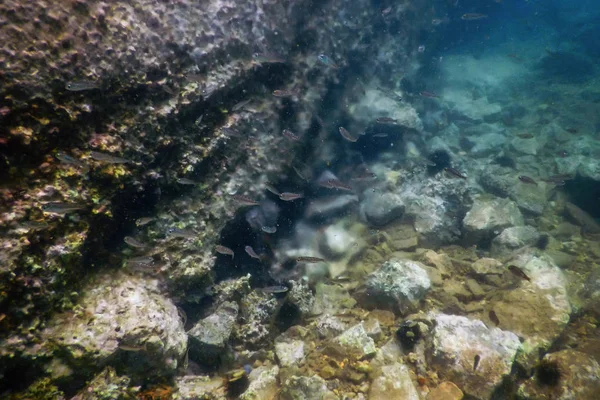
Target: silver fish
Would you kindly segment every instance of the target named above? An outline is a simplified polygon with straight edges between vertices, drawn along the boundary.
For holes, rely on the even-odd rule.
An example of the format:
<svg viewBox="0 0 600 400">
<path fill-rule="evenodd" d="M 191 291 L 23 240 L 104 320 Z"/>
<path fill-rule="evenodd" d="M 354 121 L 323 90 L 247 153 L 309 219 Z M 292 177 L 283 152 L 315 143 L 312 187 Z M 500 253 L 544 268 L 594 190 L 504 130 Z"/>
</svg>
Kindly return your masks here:
<svg viewBox="0 0 600 400">
<path fill-rule="evenodd" d="M 87 206 L 81 204 L 73 203 L 51 202 L 42 205 L 42 210 L 45 212 L 57 214 L 66 214 L 72 212 L 82 210 Z"/>
<path fill-rule="evenodd" d="M 239 102 L 232 107 L 232 111 L 235 112 L 239 111 L 240 110 L 245 107 L 245 106 L 251 102 L 251 99 L 250 99 Z"/>
<path fill-rule="evenodd" d="M 287 292 L 289 290 L 286 286 L 280 285 L 277 285 L 273 286 L 266 287 L 259 289 L 259 290 L 266 293 L 275 293 L 273 294 L 283 293 Z"/>
<path fill-rule="evenodd" d="M 358 139 L 358 137 L 352 134 L 347 130 L 343 127 L 339 127 L 339 131 L 343 138 L 351 142 L 356 142 Z"/>
<path fill-rule="evenodd" d="M 252 206 L 260 204 L 256 201 L 246 196 L 242 195 L 233 195 L 232 198 L 242 205 L 247 206 Z"/>
<path fill-rule="evenodd" d="M 287 61 L 286 60 L 280 57 L 266 53 L 254 53 L 252 56 L 254 62 L 261 64 L 262 63 L 284 63 Z"/>
<path fill-rule="evenodd" d="M 132 161 L 116 156 L 110 155 L 110 154 L 93 151 L 90 154 L 91 158 L 97 161 L 105 162 L 111 164 L 122 164 L 131 162 Z"/>
<path fill-rule="evenodd" d="M 124 239 L 124 242 L 129 245 L 135 248 L 145 248 L 147 247 L 145 244 L 130 236 L 126 236 Z"/>
<path fill-rule="evenodd" d="M 269 234 L 273 234 L 277 232 L 277 228 L 276 227 L 262 226 L 261 229 L 264 232 Z"/>
<path fill-rule="evenodd" d="M 65 164 L 73 165 L 77 167 L 84 168 L 88 167 L 83 163 L 83 162 L 65 153 L 61 152 L 56 152 L 55 156 L 58 160 Z"/>
<path fill-rule="evenodd" d="M 197 126 L 199 126 L 201 123 L 204 115 L 199 115 L 201 116 L 197 118 L 194 123 Z"/>
<path fill-rule="evenodd" d="M 184 238 L 189 239 L 197 237 L 197 233 L 191 230 L 187 230 L 176 228 L 168 228 L 167 231 L 167 235 L 171 237 L 180 238 Z"/>
<path fill-rule="evenodd" d="M 244 249 L 247 254 L 252 258 L 258 259 L 261 260 L 261 256 L 258 255 L 251 246 L 247 245 Z"/>
<path fill-rule="evenodd" d="M 148 224 L 153 221 L 154 221 L 154 218 L 150 217 L 142 217 L 136 221 L 136 225 L 139 226 L 143 226 Z"/>
<path fill-rule="evenodd" d="M 225 246 L 219 245 L 218 244 L 215 248 L 215 249 L 219 254 L 228 255 L 232 257 L 232 260 L 234 257 L 234 251 L 229 248 Z"/>
<path fill-rule="evenodd" d="M 186 178 L 180 178 L 175 181 L 179 184 L 184 185 L 195 185 L 199 184 L 199 183 L 190 179 Z"/>
<path fill-rule="evenodd" d="M 99 87 L 97 83 L 93 81 L 71 81 L 73 82 L 68 82 L 65 86 L 66 90 L 73 91 L 82 91 L 87 90 L 96 89 Z"/>
<path fill-rule="evenodd" d="M 30 230 L 34 231 L 48 228 L 49 226 L 46 222 L 30 221 L 26 221 L 24 222 L 18 226 L 18 229 Z"/>
<path fill-rule="evenodd" d="M 148 266 L 153 265 L 154 261 L 153 257 L 149 256 L 141 256 L 139 257 L 135 257 L 127 260 L 127 264 L 130 265 L 141 265 Z"/>
<path fill-rule="evenodd" d="M 301 198 L 304 196 L 301 194 L 286 192 L 284 192 L 279 195 L 279 198 L 284 201 L 293 201 Z"/>
<path fill-rule="evenodd" d="M 266 183 L 265 186 L 266 189 L 273 194 L 277 195 L 278 197 L 280 194 L 280 193 L 272 184 L 268 183 Z"/>
</svg>

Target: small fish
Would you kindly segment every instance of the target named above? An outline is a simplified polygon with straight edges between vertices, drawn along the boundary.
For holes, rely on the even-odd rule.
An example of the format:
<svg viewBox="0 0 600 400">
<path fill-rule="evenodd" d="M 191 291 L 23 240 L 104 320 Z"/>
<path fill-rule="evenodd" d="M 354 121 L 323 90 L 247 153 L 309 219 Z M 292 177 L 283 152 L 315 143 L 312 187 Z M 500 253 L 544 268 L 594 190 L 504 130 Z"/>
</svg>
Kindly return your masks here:
<svg viewBox="0 0 600 400">
<path fill-rule="evenodd" d="M 577 132 L 579 131 L 575 128 L 566 128 L 565 130 L 570 133 L 573 134 L 579 133 Z"/>
<path fill-rule="evenodd" d="M 284 136 L 289 139 L 295 141 L 300 141 L 300 137 L 290 130 L 286 129 L 285 128 L 282 132 L 283 136 Z"/>
<path fill-rule="evenodd" d="M 168 228 L 167 231 L 167 235 L 171 237 L 178 238 L 184 238 L 189 239 L 197 237 L 197 233 L 191 230 L 187 230 L 176 228 Z"/>
<path fill-rule="evenodd" d="M 284 192 L 279 195 L 279 198 L 284 201 L 293 201 L 301 198 L 304 196 L 301 194 L 294 193 L 288 192 Z"/>
<path fill-rule="evenodd" d="M 97 161 L 105 162 L 111 164 L 120 164 L 129 163 L 132 161 L 116 156 L 110 155 L 110 154 L 93 151 L 90 154 L 91 158 Z"/>
<path fill-rule="evenodd" d="M 148 224 L 153 221 L 154 221 L 154 218 L 150 217 L 142 217 L 136 221 L 136 225 L 139 226 L 144 226 Z"/>
<path fill-rule="evenodd" d="M 389 136 L 387 133 L 378 133 L 373 135 L 372 136 L 372 137 L 377 138 L 385 138 Z"/>
<path fill-rule="evenodd" d="M 438 98 L 440 97 L 436 94 L 432 92 L 426 91 L 423 91 L 419 92 L 419 94 L 421 97 L 430 98 Z"/>
<path fill-rule="evenodd" d="M 491 322 L 495 324 L 493 325 L 499 326 L 500 322 L 500 321 L 497 315 L 494 310 L 490 310 L 488 314 L 488 316 Z"/>
<path fill-rule="evenodd" d="M 402 101 L 402 97 L 399 95 L 394 91 L 393 90 L 378 86 L 377 89 L 382 92 L 388 97 L 395 101 L 400 102 Z"/>
<path fill-rule="evenodd" d="M 381 11 L 381 15 L 385 17 L 386 15 L 391 14 L 389 13 L 393 10 L 391 6 L 390 6 L 386 8 Z"/>
<path fill-rule="evenodd" d="M 135 248 L 140 248 L 138 249 L 146 248 L 146 246 L 145 244 L 130 236 L 127 236 L 124 238 L 124 242 L 129 245 Z"/>
<path fill-rule="evenodd" d="M 233 250 L 225 246 L 219 245 L 218 244 L 215 248 L 216 252 L 223 255 L 228 255 L 232 257 L 232 259 L 234 258 L 234 254 Z"/>
<path fill-rule="evenodd" d="M 240 110 L 245 107 L 245 106 L 251 102 L 251 99 L 250 99 L 239 102 L 232 107 L 232 111 L 235 112 L 239 111 Z"/>
<path fill-rule="evenodd" d="M 475 355 L 474 360 L 473 367 L 473 371 L 476 371 L 477 368 L 481 359 L 480 355 Z"/>
<path fill-rule="evenodd" d="M 30 230 L 35 231 L 48 228 L 49 224 L 45 222 L 41 221 L 26 221 L 24 222 L 18 226 L 19 229 Z"/>
<path fill-rule="evenodd" d="M 527 176 L 523 175 L 521 175 L 517 178 L 522 182 L 527 184 L 531 184 L 537 186 L 537 182 L 536 182 L 531 178 Z"/>
<path fill-rule="evenodd" d="M 562 150 L 558 152 L 557 155 L 562 158 L 565 158 L 569 156 L 569 154 L 566 150 Z"/>
<path fill-rule="evenodd" d="M 73 82 L 69 82 L 65 85 L 65 89 L 71 91 L 80 91 L 96 89 L 99 87 L 97 83 L 93 81 L 71 81 Z"/>
<path fill-rule="evenodd" d="M 305 256 L 301 256 L 296 258 L 296 262 L 315 263 L 325 262 L 325 260 L 324 259 L 319 257 Z"/>
<path fill-rule="evenodd" d="M 79 204 L 73 203 L 52 202 L 42 205 L 42 210 L 45 212 L 57 214 L 65 214 L 76 211 L 83 210 L 86 206 Z"/>
<path fill-rule="evenodd" d="M 56 152 L 55 156 L 58 160 L 65 164 L 73 165 L 77 167 L 83 168 L 87 168 L 87 166 L 81 161 L 65 153 L 61 152 Z"/>
<path fill-rule="evenodd" d="M 445 167 L 444 170 L 445 171 L 450 174 L 456 177 L 463 179 L 467 179 L 467 177 L 463 174 L 454 168 L 452 167 Z"/>
<path fill-rule="evenodd" d="M 522 139 L 530 139 L 534 137 L 535 136 L 529 133 L 520 133 L 516 135 Z"/>
<path fill-rule="evenodd" d="M 487 15 L 478 13 L 466 13 L 461 16 L 462 21 L 463 20 L 478 20 L 483 19 L 488 17 Z"/>
<path fill-rule="evenodd" d="M 242 134 L 237 130 L 233 128 L 229 127 L 221 127 L 220 130 L 222 133 L 228 136 L 233 137 L 242 137 Z"/>
<path fill-rule="evenodd" d="M 297 91 L 291 90 L 275 90 L 271 93 L 276 97 L 290 97 L 297 96 L 299 93 Z"/>
<path fill-rule="evenodd" d="M 261 256 L 258 255 L 251 246 L 247 245 L 244 249 L 247 254 L 252 258 L 260 260 L 262 260 Z"/>
<path fill-rule="evenodd" d="M 197 118 L 194 123 L 197 126 L 199 126 L 201 123 L 204 115 L 199 115 L 201 116 Z"/>
<path fill-rule="evenodd" d="M 276 227 L 262 226 L 261 229 L 264 232 L 269 234 L 273 234 L 277 232 L 277 228 Z"/>
<path fill-rule="evenodd" d="M 523 270 L 518 267 L 514 265 L 509 265 L 507 268 L 512 274 L 522 279 L 526 280 L 530 282 L 531 280 L 528 276 Z"/>
<path fill-rule="evenodd" d="M 559 175 L 554 175 L 547 178 L 542 178 L 541 180 L 548 183 L 552 183 L 558 186 L 561 186 L 565 184 L 565 181 L 573 179 L 572 178 L 572 176 L 568 174 L 557 174 Z"/>
<path fill-rule="evenodd" d="M 288 291 L 289 290 L 286 286 L 280 285 L 276 285 L 274 286 L 270 286 L 259 289 L 261 291 L 267 293 L 274 293 L 272 294 L 284 293 Z"/>
<path fill-rule="evenodd" d="M 351 142 L 356 142 L 358 139 L 358 137 L 352 134 L 347 130 L 343 127 L 339 127 L 339 132 L 342 136 L 345 139 Z"/>
<path fill-rule="evenodd" d="M 252 206 L 260 204 L 256 201 L 246 196 L 240 195 L 232 195 L 233 199 L 237 201 L 239 203 L 244 206 Z"/>
<path fill-rule="evenodd" d="M 261 64 L 262 63 L 284 63 L 287 61 L 281 57 L 265 53 L 254 53 L 252 56 L 254 62 Z"/>
<path fill-rule="evenodd" d="M 180 178 L 175 181 L 179 184 L 184 185 L 198 185 L 199 183 L 190 179 L 186 178 Z"/>
<path fill-rule="evenodd" d="M 331 189 L 338 189 L 342 190 L 351 191 L 353 190 L 351 186 L 345 184 L 337 179 L 329 179 L 324 181 L 323 181 L 318 185 Z"/>
<path fill-rule="evenodd" d="M 425 47 L 424 45 L 420 45 L 419 47 L 418 45 L 418 53 L 424 53 L 425 51 Z"/>
<path fill-rule="evenodd" d="M 121 350 L 129 352 L 138 352 L 144 350 L 145 352 L 146 348 L 147 347 L 143 346 L 137 346 L 131 345 L 119 344 L 118 347 Z"/>
<path fill-rule="evenodd" d="M 352 180 L 357 181 L 362 181 L 371 180 L 376 178 L 376 175 L 372 172 L 367 170 L 360 173 L 360 174 L 353 178 L 352 179 Z"/>
<path fill-rule="evenodd" d="M 337 69 L 339 68 L 331 59 L 331 58 L 324 54 L 319 54 L 317 57 L 318 61 L 324 65 Z"/>
<path fill-rule="evenodd" d="M 149 256 L 142 256 L 133 258 L 127 260 L 127 264 L 130 265 L 141 265 L 148 266 L 153 265 L 154 261 L 153 257 Z"/>
<path fill-rule="evenodd" d="M 273 194 L 279 197 L 280 193 L 272 184 L 268 183 L 266 183 L 265 186 L 266 189 Z"/>
<path fill-rule="evenodd" d="M 185 75 L 186 80 L 190 82 L 199 82 L 205 79 L 204 75 L 195 73 L 189 73 Z"/>
<path fill-rule="evenodd" d="M 380 124 L 396 124 L 398 121 L 395 119 L 388 117 L 381 117 L 376 119 L 376 122 Z"/>
</svg>

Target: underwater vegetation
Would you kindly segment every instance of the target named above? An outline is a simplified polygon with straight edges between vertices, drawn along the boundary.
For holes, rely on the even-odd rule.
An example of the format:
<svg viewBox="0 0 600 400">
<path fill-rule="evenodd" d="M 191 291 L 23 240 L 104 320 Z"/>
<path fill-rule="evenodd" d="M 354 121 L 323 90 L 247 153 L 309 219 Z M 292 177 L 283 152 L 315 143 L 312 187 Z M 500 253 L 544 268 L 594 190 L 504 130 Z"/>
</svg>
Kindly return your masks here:
<svg viewBox="0 0 600 400">
<path fill-rule="evenodd" d="M 600 118 L 597 25 L 600 6 L 594 2 L 386 0 L 210 1 L 22 2 L 7 0 L 0 5 L 0 393 L 2 399 L 508 399 L 600 399 Z"/>
</svg>

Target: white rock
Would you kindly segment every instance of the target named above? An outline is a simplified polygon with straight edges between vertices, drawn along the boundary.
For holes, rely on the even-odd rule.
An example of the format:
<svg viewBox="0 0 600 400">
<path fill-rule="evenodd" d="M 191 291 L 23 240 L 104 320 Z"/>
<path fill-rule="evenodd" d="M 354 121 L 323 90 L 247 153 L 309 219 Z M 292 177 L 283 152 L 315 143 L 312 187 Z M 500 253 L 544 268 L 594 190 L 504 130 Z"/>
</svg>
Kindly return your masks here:
<svg viewBox="0 0 600 400">
<path fill-rule="evenodd" d="M 393 399 L 412 400 L 419 400 L 419 396 L 410 376 L 409 369 L 404 365 L 397 362 L 389 365 L 385 365 L 375 371 L 375 375 L 370 388 L 368 400 L 389 400 Z"/>
<path fill-rule="evenodd" d="M 504 229 L 513 226 L 524 225 L 524 219 L 516 203 L 510 200 L 501 198 L 494 198 L 492 199 L 477 199 L 474 203 L 471 209 L 466 215 L 463 221 L 463 225 L 471 241 L 478 241 L 484 239 L 490 238 L 498 234 Z"/>
<path fill-rule="evenodd" d="M 283 367 L 288 367 L 293 365 L 298 364 L 303 360 L 305 356 L 304 349 L 304 342 L 300 340 L 295 340 L 288 342 L 281 342 L 275 343 L 275 352 L 279 361 L 279 364 Z"/>
</svg>

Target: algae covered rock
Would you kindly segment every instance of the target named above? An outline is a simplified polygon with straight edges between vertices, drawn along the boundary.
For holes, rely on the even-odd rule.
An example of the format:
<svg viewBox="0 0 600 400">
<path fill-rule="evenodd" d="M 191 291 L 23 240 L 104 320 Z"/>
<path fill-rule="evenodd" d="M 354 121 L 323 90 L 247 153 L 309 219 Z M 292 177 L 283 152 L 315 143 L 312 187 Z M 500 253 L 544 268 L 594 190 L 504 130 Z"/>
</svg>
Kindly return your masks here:
<svg viewBox="0 0 600 400">
<path fill-rule="evenodd" d="M 431 283 L 425 268 L 421 263 L 409 260 L 391 259 L 383 264 L 379 269 L 368 276 L 365 284 L 367 299 L 379 308 L 392 310 L 396 312 L 405 313 L 412 311 L 430 288 Z"/>
<path fill-rule="evenodd" d="M 492 241 L 491 253 L 495 256 L 505 256 L 522 247 L 535 244 L 539 240 L 540 235 L 536 229 L 530 226 L 513 226 L 505 229 L 497 236 Z"/>
<path fill-rule="evenodd" d="M 492 393 L 506 375 L 510 374 L 513 363 L 520 346 L 519 338 L 513 333 L 496 328 L 488 328 L 482 321 L 470 319 L 462 316 L 439 314 L 433 318 L 435 325 L 428 343 L 429 348 L 428 355 L 431 367 L 441 376 L 456 383 L 465 393 L 483 399 L 488 399 Z"/>
<path fill-rule="evenodd" d="M 413 383 L 407 366 L 396 362 L 389 365 L 385 365 L 377 369 L 374 374 L 374 378 L 370 387 L 368 399 L 373 400 L 387 400 L 392 399 L 415 400 L 419 400 L 419 395 Z"/>
<path fill-rule="evenodd" d="M 491 199 L 477 199 L 470 210 L 468 211 L 463 220 L 463 225 L 470 241 L 474 242 L 489 239 L 498 234 L 504 229 L 513 226 L 519 226 L 524 224 L 524 220 L 522 215 L 516 204 L 511 200 L 499 198 L 493 198 Z"/>
<path fill-rule="evenodd" d="M 374 355 L 377 349 L 376 348 L 373 339 L 368 336 L 362 323 L 360 323 L 350 328 L 332 340 L 332 343 L 329 347 L 332 353 L 355 360 L 360 360 L 368 357 Z"/>
<path fill-rule="evenodd" d="M 238 398 L 241 400 L 271 400 L 275 399 L 278 393 L 279 389 L 278 385 L 279 367 L 275 366 L 270 367 L 262 366 L 251 371 L 249 378 L 250 383 L 248 389 Z"/>
<path fill-rule="evenodd" d="M 279 362 L 282 367 L 288 367 L 299 363 L 305 358 L 304 343 L 302 340 L 292 340 L 290 341 L 280 341 L 275 343 L 275 353 Z"/>
<path fill-rule="evenodd" d="M 404 203 L 399 195 L 394 193 L 375 193 L 368 191 L 363 200 L 360 208 L 361 214 L 367 223 L 374 226 L 383 226 L 400 217 L 404 214 L 405 208 Z"/>
<path fill-rule="evenodd" d="M 109 364 L 124 370 L 132 379 L 141 380 L 158 375 L 165 376 L 174 374 L 184 357 L 187 349 L 187 339 L 181 318 L 175 305 L 160 293 L 157 282 L 119 273 L 102 275 L 90 283 L 77 307 L 76 312 L 70 315 L 60 315 L 50 321 L 48 326 L 42 333 L 45 345 L 54 351 L 57 359 L 79 372 L 88 370 L 93 371 L 100 366 Z"/>
<path fill-rule="evenodd" d="M 217 309 L 215 313 L 198 322 L 188 333 L 189 337 L 190 353 L 191 358 L 196 361 L 203 364 L 215 364 L 220 358 L 221 353 L 225 350 L 225 347 L 233 330 L 239 309 L 238 304 L 231 302 L 225 302 Z"/>
<path fill-rule="evenodd" d="M 316 375 L 311 376 L 293 376 L 289 378 L 283 383 L 280 395 L 281 400 L 337 400 L 340 398 L 327 388 L 326 381 L 322 378 Z"/>
<path fill-rule="evenodd" d="M 99 374 L 94 377 L 91 382 L 87 383 L 83 389 L 70 400 L 112 400 L 116 399 L 123 400 L 133 400 L 137 398 L 136 393 L 138 389 L 129 388 L 130 380 L 127 376 L 118 376 L 115 370 L 111 367 L 107 367 Z"/>
</svg>

